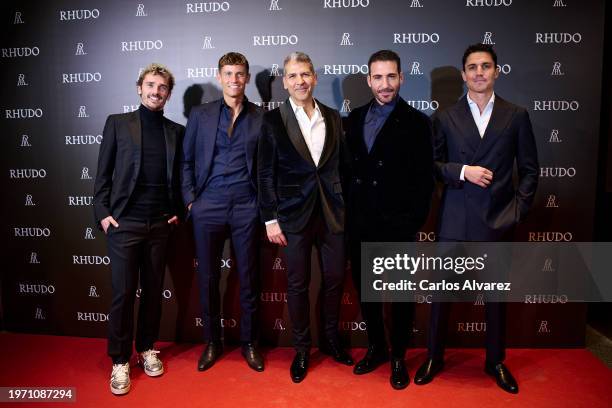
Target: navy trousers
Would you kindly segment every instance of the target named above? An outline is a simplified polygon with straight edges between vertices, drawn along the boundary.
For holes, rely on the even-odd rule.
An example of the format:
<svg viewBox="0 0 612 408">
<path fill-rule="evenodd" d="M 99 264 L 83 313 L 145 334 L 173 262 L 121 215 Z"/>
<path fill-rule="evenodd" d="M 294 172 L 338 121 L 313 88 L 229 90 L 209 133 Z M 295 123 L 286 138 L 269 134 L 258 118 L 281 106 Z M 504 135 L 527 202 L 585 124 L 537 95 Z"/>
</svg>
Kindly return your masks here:
<svg viewBox="0 0 612 408">
<path fill-rule="evenodd" d="M 201 308 L 204 330 L 204 338 L 206 342 L 221 342 L 221 318 L 219 285 L 222 254 L 226 238 L 230 237 L 236 258 L 236 263 L 240 287 L 240 341 L 244 343 L 256 341 L 257 316 L 259 292 L 258 254 L 259 218 L 255 192 L 246 191 L 232 192 L 231 189 L 215 190 L 206 189 L 192 205 L 191 211 L 198 262 L 197 270 L 199 285 Z"/>
</svg>

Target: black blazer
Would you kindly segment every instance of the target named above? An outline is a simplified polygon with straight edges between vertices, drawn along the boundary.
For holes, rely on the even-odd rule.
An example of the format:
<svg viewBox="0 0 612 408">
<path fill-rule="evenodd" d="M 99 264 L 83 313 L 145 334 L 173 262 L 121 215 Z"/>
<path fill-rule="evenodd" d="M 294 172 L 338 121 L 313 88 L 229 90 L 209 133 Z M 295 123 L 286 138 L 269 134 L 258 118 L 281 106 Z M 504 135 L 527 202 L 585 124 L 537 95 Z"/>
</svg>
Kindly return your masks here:
<svg viewBox="0 0 612 408">
<path fill-rule="evenodd" d="M 400 97 L 392 111 L 378 134 L 370 152 L 368 153 L 363 134 L 366 115 L 373 100 L 368 104 L 355 109 L 348 115 L 346 139 L 351 161 L 351 173 L 348 200 L 348 222 L 350 233 L 354 229 L 356 234 L 363 229 L 380 231 L 381 239 L 393 240 L 402 237 L 409 239 L 415 235 L 425 222 L 429 212 L 434 183 L 431 122 L 427 116 L 409 105 Z"/>
<path fill-rule="evenodd" d="M 212 163 L 221 108 L 221 99 L 193 108 L 190 114 L 183 144 L 183 154 L 181 168 L 182 197 L 186 205 L 196 200 L 203 190 L 209 175 Z M 246 101 L 246 113 L 244 128 L 246 132 L 244 139 L 248 172 L 252 179 L 253 186 L 256 190 L 256 153 L 258 140 L 261 130 L 261 125 L 263 110 L 253 103 Z"/>
<path fill-rule="evenodd" d="M 439 114 L 434 121 L 435 140 L 434 145 L 435 164 L 437 176 L 446 184 L 442 200 L 438 234 L 443 238 L 474 241 L 498 241 L 515 224 L 524 219 L 534 199 L 538 182 L 539 168 L 536 144 L 527 110 L 506 101 L 496 94 L 491 119 L 481 139 L 465 95 L 457 103 Z M 493 171 L 493 182 L 486 188 L 482 188 L 472 183 L 460 181 L 460 173 L 463 164 L 481 166 Z M 515 160 L 518 168 L 518 185 L 513 184 L 513 171 Z"/>
<path fill-rule="evenodd" d="M 312 213 L 319 196 L 324 218 L 332 233 L 342 233 L 344 229 L 345 206 L 342 194 L 340 159 L 344 153 L 342 129 L 339 112 L 316 101 L 325 121 L 326 133 L 324 146 L 318 166 L 313 161 L 288 98 L 282 106 L 264 114 L 262 130 L 258 148 L 258 175 L 260 212 L 263 221 L 277 219 L 284 232 L 297 233 L 305 227 Z"/>
<path fill-rule="evenodd" d="M 134 190 L 141 169 L 142 147 L 142 132 L 139 111 L 128 113 L 111 115 L 107 118 L 103 133 L 103 139 L 100 147 L 97 172 L 94 187 L 94 195 L 93 199 L 96 224 L 100 229 L 100 221 L 110 215 L 117 220 L 120 218 Z M 182 217 L 184 211 L 181 201 L 179 173 L 180 155 L 181 146 L 185 128 L 181 125 L 164 117 L 164 133 L 166 144 L 166 159 L 168 194 L 175 215 Z"/>
</svg>

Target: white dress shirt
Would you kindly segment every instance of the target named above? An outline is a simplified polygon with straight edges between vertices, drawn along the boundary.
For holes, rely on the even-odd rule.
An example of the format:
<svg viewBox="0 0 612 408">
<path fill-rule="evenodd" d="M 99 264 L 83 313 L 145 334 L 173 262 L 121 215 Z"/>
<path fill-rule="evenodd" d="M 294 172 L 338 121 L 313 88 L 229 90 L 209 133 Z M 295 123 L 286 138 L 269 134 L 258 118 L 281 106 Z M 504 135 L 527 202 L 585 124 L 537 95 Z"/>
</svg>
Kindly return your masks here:
<svg viewBox="0 0 612 408">
<path fill-rule="evenodd" d="M 324 118 L 317 104 L 313 99 L 315 106 L 312 116 L 310 119 L 303 108 L 303 107 L 297 105 L 289 98 L 290 103 L 298 122 L 300 129 L 315 165 L 318 165 L 323 149 L 325 141 L 325 135 L 326 131 Z"/>
<path fill-rule="evenodd" d="M 324 147 L 326 130 L 324 118 L 314 98 L 315 109 L 310 119 L 303 108 L 303 107 L 297 105 L 289 98 L 290 103 L 299 125 L 300 129 L 315 165 L 318 165 Z M 277 219 L 265 221 L 265 225 L 270 225 L 277 222 Z"/>
<path fill-rule="evenodd" d="M 467 97 L 467 101 L 474 120 L 479 132 L 480 137 L 483 137 L 491 117 L 492 112 L 495 98 L 495 94 L 493 93 L 490 98 L 485 107 L 482 113 L 481 113 L 477 103 L 470 98 L 468 92 Z M 463 165 L 460 175 L 460 181 L 466 181 L 464 176 L 466 165 Z"/>
</svg>

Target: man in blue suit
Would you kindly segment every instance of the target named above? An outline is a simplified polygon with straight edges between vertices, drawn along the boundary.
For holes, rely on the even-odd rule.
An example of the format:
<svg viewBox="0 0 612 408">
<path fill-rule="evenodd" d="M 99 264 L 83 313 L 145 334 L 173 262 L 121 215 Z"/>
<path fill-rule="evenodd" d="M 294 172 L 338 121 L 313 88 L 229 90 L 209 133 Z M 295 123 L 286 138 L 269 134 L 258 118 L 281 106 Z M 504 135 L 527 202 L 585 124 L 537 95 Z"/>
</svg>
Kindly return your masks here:
<svg viewBox="0 0 612 408">
<path fill-rule="evenodd" d="M 189 117 L 184 141 L 181 180 L 183 198 L 193 222 L 198 268 L 198 275 L 205 340 L 207 344 L 198 362 L 198 371 L 204 371 L 211 367 L 222 352 L 219 284 L 221 258 L 225 240 L 229 235 L 233 244 L 240 284 L 240 338 L 242 345 L 242 353 L 250 368 L 262 372 L 264 368 L 263 358 L 255 346 L 259 287 L 257 242 L 259 225 L 255 160 L 262 116 L 261 109 L 246 99 L 245 89 L 250 78 L 248 61 L 241 53 L 229 52 L 219 59 L 217 79 L 222 87 L 223 97 L 216 101 L 193 108 Z"/>
<path fill-rule="evenodd" d="M 457 103 L 437 116 L 434 121 L 434 157 L 436 174 L 445 186 L 441 207 L 438 236 L 440 241 L 511 241 L 514 226 L 524 219 L 534 199 L 538 181 L 539 167 L 535 140 L 530 120 L 526 110 L 503 99 L 494 92 L 494 84 L 499 74 L 496 53 L 490 45 L 476 44 L 467 47 L 462 60 L 462 76 L 468 91 Z M 503 361 L 505 357 L 505 303 L 487 302 L 485 306 L 486 322 L 486 353 L 485 372 L 495 379 L 499 387 L 510 393 L 518 393 L 518 385 Z M 433 303 L 431 313 L 428 346 L 428 358 L 416 373 L 415 383 L 420 385 L 427 384 L 442 370 L 446 332 L 449 315 L 449 303 Z M 513 183 L 513 170 L 516 162 L 518 182 Z"/>
</svg>

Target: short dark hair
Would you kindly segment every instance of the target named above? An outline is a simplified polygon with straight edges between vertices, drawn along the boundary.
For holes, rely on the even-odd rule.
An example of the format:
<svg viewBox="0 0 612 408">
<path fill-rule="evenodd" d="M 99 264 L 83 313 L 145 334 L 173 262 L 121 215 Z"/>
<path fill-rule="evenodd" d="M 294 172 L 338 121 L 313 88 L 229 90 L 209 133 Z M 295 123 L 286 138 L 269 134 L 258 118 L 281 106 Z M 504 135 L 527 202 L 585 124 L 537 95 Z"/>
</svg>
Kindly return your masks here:
<svg viewBox="0 0 612 408">
<path fill-rule="evenodd" d="M 168 81 L 168 86 L 170 93 L 175 85 L 175 80 L 173 74 L 164 65 L 156 63 L 151 63 L 146 67 L 142 70 L 137 81 L 137 86 L 142 86 L 144 78 L 147 74 L 158 75 L 162 76 L 166 80 Z"/>
<path fill-rule="evenodd" d="M 379 50 L 371 55 L 368 61 L 368 72 L 370 69 L 372 63 L 379 61 L 393 61 L 397 64 L 398 72 L 401 72 L 401 61 L 399 55 L 395 52 L 391 50 Z"/>
<path fill-rule="evenodd" d="M 497 66 L 497 55 L 492 46 L 488 44 L 476 43 L 468 46 L 463 55 L 462 60 L 462 71 L 464 71 L 465 65 L 468 58 L 470 54 L 477 52 L 484 52 L 489 53 L 493 60 L 496 68 Z"/>
<path fill-rule="evenodd" d="M 230 65 L 241 65 L 245 66 L 247 75 L 249 72 L 249 65 L 248 61 L 244 55 L 240 53 L 236 52 L 228 52 L 221 57 L 218 62 L 218 68 L 219 72 L 222 70 L 223 66 Z"/>
</svg>

